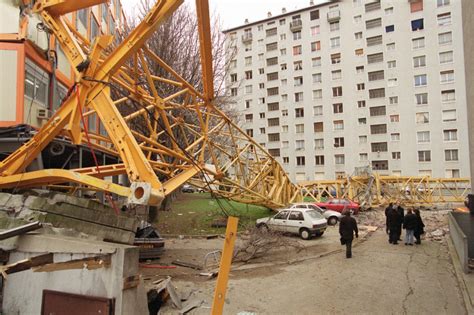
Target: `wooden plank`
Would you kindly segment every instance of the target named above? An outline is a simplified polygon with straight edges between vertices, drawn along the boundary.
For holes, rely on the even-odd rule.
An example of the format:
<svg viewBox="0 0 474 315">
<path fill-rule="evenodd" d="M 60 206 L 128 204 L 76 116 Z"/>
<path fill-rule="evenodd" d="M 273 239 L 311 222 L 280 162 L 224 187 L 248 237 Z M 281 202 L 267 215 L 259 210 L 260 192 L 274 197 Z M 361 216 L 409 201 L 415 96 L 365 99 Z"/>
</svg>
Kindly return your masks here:
<svg viewBox="0 0 474 315">
<path fill-rule="evenodd" d="M 51 253 L 41 255 L 32 257 L 28 259 L 22 260 L 12 264 L 3 266 L 0 267 L 0 272 L 5 279 L 7 274 L 10 274 L 30 269 L 33 267 L 44 265 L 53 262 L 54 255 Z"/>
<path fill-rule="evenodd" d="M 42 224 L 38 221 L 24 225 L 20 226 L 4 231 L 0 232 L 0 240 L 4 240 L 12 237 L 27 233 L 28 232 L 36 230 L 42 227 Z"/>
<path fill-rule="evenodd" d="M 176 260 L 171 262 L 173 263 L 171 264 L 175 265 L 190 268 L 198 270 L 200 270 L 203 268 L 200 266 L 192 263 Z"/>
<path fill-rule="evenodd" d="M 64 270 L 83 269 L 85 268 L 89 270 L 93 270 L 101 268 L 108 268 L 111 264 L 111 255 L 101 255 L 99 256 L 87 257 L 82 259 L 78 259 L 64 262 L 52 263 L 47 264 L 33 269 L 34 272 L 51 272 Z"/>
</svg>

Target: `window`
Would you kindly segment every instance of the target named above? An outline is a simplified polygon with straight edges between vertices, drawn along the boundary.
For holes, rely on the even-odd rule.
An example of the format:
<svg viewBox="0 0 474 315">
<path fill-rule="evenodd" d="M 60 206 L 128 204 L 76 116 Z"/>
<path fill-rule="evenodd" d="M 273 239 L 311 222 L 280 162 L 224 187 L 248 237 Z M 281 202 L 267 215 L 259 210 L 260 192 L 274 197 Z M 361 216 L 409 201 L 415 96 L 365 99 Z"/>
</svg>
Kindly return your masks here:
<svg viewBox="0 0 474 315">
<path fill-rule="evenodd" d="M 414 68 L 423 67 L 427 66 L 426 65 L 426 56 L 418 56 L 413 58 L 413 62 Z"/>
<path fill-rule="evenodd" d="M 390 8 L 386 8 L 385 11 L 385 15 L 392 15 L 394 11 L 394 8 L 392 7 L 388 7 Z"/>
<path fill-rule="evenodd" d="M 264 89 L 265 88 L 265 84 L 263 83 L 259 83 L 259 89 Z"/>
<path fill-rule="evenodd" d="M 280 149 L 276 148 L 277 149 L 269 149 L 268 151 L 271 156 L 275 157 L 279 157 L 280 155 Z"/>
<path fill-rule="evenodd" d="M 232 74 L 231 73 L 230 78 L 231 83 L 237 82 L 237 74 Z"/>
<path fill-rule="evenodd" d="M 386 106 L 373 106 L 375 107 L 370 107 L 369 112 L 371 117 L 376 116 L 382 116 L 386 115 Z"/>
<path fill-rule="evenodd" d="M 304 166 L 305 164 L 305 157 L 303 156 L 297 156 L 296 159 L 296 165 L 299 166 Z"/>
<path fill-rule="evenodd" d="M 249 57 L 245 57 L 245 65 L 248 66 L 252 65 L 252 58 L 250 55 Z"/>
<path fill-rule="evenodd" d="M 303 100 L 303 92 L 297 92 L 299 93 L 295 93 L 294 96 L 295 102 L 302 102 Z"/>
<path fill-rule="evenodd" d="M 400 141 L 400 133 L 391 133 L 391 141 Z"/>
<path fill-rule="evenodd" d="M 429 123 L 429 113 L 427 112 L 419 112 L 421 113 L 416 113 L 416 123 L 419 124 L 424 124 Z"/>
<path fill-rule="evenodd" d="M 252 71 L 245 71 L 245 76 L 247 80 L 252 79 Z"/>
<path fill-rule="evenodd" d="M 275 142 L 280 141 L 280 134 L 278 133 L 269 133 L 268 136 L 268 141 L 271 142 Z"/>
<path fill-rule="evenodd" d="M 28 59 L 27 59 L 25 67 L 25 71 L 24 94 L 27 98 L 31 99 L 40 104 L 46 107 L 49 107 L 49 74 L 41 69 L 40 67 L 35 65 Z"/>
<path fill-rule="evenodd" d="M 282 160 L 284 164 L 289 164 L 289 157 L 283 157 Z"/>
<path fill-rule="evenodd" d="M 313 90 L 312 92 L 312 96 L 313 100 L 320 99 L 322 98 L 322 90 L 320 89 L 316 90 Z"/>
<path fill-rule="evenodd" d="M 390 25 L 385 27 L 386 33 L 393 32 L 394 32 L 395 27 L 393 26 L 395 25 Z"/>
<path fill-rule="evenodd" d="M 282 125 L 282 132 L 284 133 L 288 133 L 289 127 L 288 129 L 288 125 Z M 286 142 L 288 142 L 287 140 Z"/>
<path fill-rule="evenodd" d="M 302 61 L 295 61 L 294 64 L 294 70 L 297 71 L 301 70 L 303 69 L 302 65 Z"/>
<path fill-rule="evenodd" d="M 411 21 L 411 25 L 412 31 L 424 30 L 424 23 L 423 19 L 418 19 L 416 20 Z"/>
<path fill-rule="evenodd" d="M 313 83 L 321 83 L 322 81 L 322 75 L 321 73 L 317 73 L 312 75 Z"/>
<path fill-rule="evenodd" d="M 258 31 L 263 31 L 263 25 L 258 25 Z"/>
<path fill-rule="evenodd" d="M 274 72 L 272 73 L 268 73 L 267 76 L 267 81 L 272 81 L 277 80 L 279 79 L 278 72 Z"/>
<path fill-rule="evenodd" d="M 336 154 L 335 157 L 335 164 L 337 165 L 341 165 L 345 164 L 345 156 L 342 154 Z"/>
<path fill-rule="evenodd" d="M 231 96 L 237 96 L 237 88 L 231 88 Z"/>
<path fill-rule="evenodd" d="M 259 68 L 259 74 L 264 74 L 265 73 L 264 68 Z"/>
<path fill-rule="evenodd" d="M 279 103 L 277 102 L 273 102 L 275 103 L 268 103 L 267 106 L 267 110 L 270 111 L 278 111 L 279 109 Z"/>
<path fill-rule="evenodd" d="M 371 143 L 371 152 L 387 152 L 388 150 L 388 146 L 387 142 L 377 142 L 375 143 Z"/>
<path fill-rule="evenodd" d="M 383 62 L 383 53 L 375 53 L 377 54 L 373 54 L 367 55 L 367 59 L 369 64 L 377 63 L 379 62 Z"/>
<path fill-rule="evenodd" d="M 266 44 L 266 50 L 267 52 L 277 50 L 278 48 L 278 44 L 279 43 L 276 42 L 272 43 Z"/>
<path fill-rule="evenodd" d="M 437 5 L 438 7 L 445 6 L 450 4 L 450 0 L 437 0 Z"/>
<path fill-rule="evenodd" d="M 253 122 L 253 114 L 246 114 L 245 117 L 246 122 L 249 123 Z"/>
<path fill-rule="evenodd" d="M 412 13 L 416 12 L 424 10 L 423 9 L 423 0 L 411 0 L 410 3 L 410 10 Z"/>
<path fill-rule="evenodd" d="M 283 64 L 281 64 L 280 67 L 282 71 L 287 69 L 287 64 L 285 63 Z"/>
<path fill-rule="evenodd" d="M 246 133 L 249 137 L 253 137 L 253 129 L 246 129 Z"/>
<path fill-rule="evenodd" d="M 366 144 L 367 142 L 367 136 L 363 135 L 364 136 L 359 136 L 359 144 Z"/>
<path fill-rule="evenodd" d="M 296 108 L 295 111 L 295 116 L 296 118 L 300 118 L 304 117 L 304 108 Z"/>
<path fill-rule="evenodd" d="M 270 127 L 275 126 L 279 126 L 279 118 L 269 118 L 268 121 L 268 126 Z"/>
<path fill-rule="evenodd" d="M 358 118 L 358 124 L 361 125 L 366 125 L 367 123 L 367 119 L 365 118 Z"/>
<path fill-rule="evenodd" d="M 318 155 L 316 156 L 315 157 L 315 165 L 318 166 L 323 166 L 324 164 L 324 155 Z"/>
<path fill-rule="evenodd" d="M 459 169 L 447 169 L 445 172 L 445 177 L 448 178 L 458 178 L 460 177 L 460 173 Z"/>
<path fill-rule="evenodd" d="M 279 22 L 280 25 L 285 25 L 286 24 L 286 20 L 284 19 L 280 19 Z"/>
<path fill-rule="evenodd" d="M 449 129 L 447 130 L 443 130 L 444 140 L 445 141 L 456 141 L 458 140 L 457 135 L 457 129 Z"/>
<path fill-rule="evenodd" d="M 274 87 L 272 88 L 268 88 L 267 91 L 267 95 L 270 96 L 278 95 L 279 93 L 279 89 L 278 87 Z"/>
<path fill-rule="evenodd" d="M 331 57 L 331 63 L 334 64 L 339 64 L 341 61 L 341 54 L 339 53 L 335 53 L 337 54 L 332 54 Z"/>
<path fill-rule="evenodd" d="M 385 46 L 387 47 L 387 51 L 394 50 L 395 50 L 395 43 L 389 43 Z"/>
<path fill-rule="evenodd" d="M 388 79 L 387 83 L 388 87 L 394 87 L 398 85 L 398 83 L 397 78 L 390 78 L 392 79 Z"/>
<path fill-rule="evenodd" d="M 342 71 L 340 70 L 336 70 L 331 72 L 332 78 L 332 80 L 338 80 L 342 78 Z"/>
<path fill-rule="evenodd" d="M 377 98 L 381 98 L 385 97 L 385 89 L 383 88 L 379 88 L 377 89 L 373 89 L 369 90 L 369 98 L 372 99 Z"/>
<path fill-rule="evenodd" d="M 263 97 L 264 98 L 259 98 L 258 100 L 258 104 L 265 104 L 265 98 Z"/>
<path fill-rule="evenodd" d="M 354 22 L 355 24 L 359 24 L 361 22 L 362 18 L 362 17 L 361 15 L 357 15 L 353 17 Z"/>
<path fill-rule="evenodd" d="M 360 100 L 362 101 L 357 101 L 358 108 L 365 108 L 366 106 L 366 101 L 364 100 Z"/>
<path fill-rule="evenodd" d="M 441 92 L 442 100 L 442 102 L 450 102 L 455 101 L 455 90 L 446 90 Z"/>
<path fill-rule="evenodd" d="M 450 110 L 443 110 L 442 113 L 442 118 L 443 122 L 449 122 L 456 121 L 456 110 L 454 109 Z"/>
<path fill-rule="evenodd" d="M 392 152 L 392 159 L 396 160 L 400 160 L 401 158 L 401 152 Z"/>
<path fill-rule="evenodd" d="M 356 73 L 359 74 L 364 73 L 364 66 L 356 66 Z"/>
<path fill-rule="evenodd" d="M 453 43 L 452 42 L 452 32 L 444 32 L 446 33 L 442 33 L 438 34 L 438 41 L 439 45 L 444 45 Z"/>
<path fill-rule="evenodd" d="M 252 85 L 249 85 L 245 86 L 245 94 L 251 94 L 252 92 Z"/>
<path fill-rule="evenodd" d="M 355 50 L 355 55 L 358 56 L 363 56 L 364 52 L 363 48 L 360 48 Z"/>
<path fill-rule="evenodd" d="M 333 97 L 341 97 L 342 95 L 342 87 L 333 87 L 332 90 Z"/>
<path fill-rule="evenodd" d="M 281 95 L 283 103 L 284 101 L 285 103 L 288 99 L 288 95 L 287 94 L 282 94 L 284 95 Z"/>
<path fill-rule="evenodd" d="M 399 122 L 399 115 L 397 114 L 393 115 L 390 115 L 390 122 L 395 123 L 395 122 Z"/>
<path fill-rule="evenodd" d="M 314 11 L 310 11 L 310 20 L 315 20 L 319 19 L 319 10 L 312 10 Z"/>
<path fill-rule="evenodd" d="M 418 105 L 424 105 L 428 104 L 428 93 L 418 93 L 420 94 L 415 94 L 415 98 L 417 106 Z"/>
<path fill-rule="evenodd" d="M 454 70 L 447 70 L 449 71 L 444 71 L 440 72 L 440 82 L 443 83 L 449 83 L 454 82 Z"/>
<path fill-rule="evenodd" d="M 293 53 L 294 57 L 296 55 L 301 55 L 302 53 L 302 46 L 300 45 L 296 46 L 294 46 L 293 49 Z"/>
<path fill-rule="evenodd" d="M 414 78 L 415 86 L 426 86 L 427 84 L 427 75 L 425 74 L 421 74 L 423 75 L 415 75 Z"/>
<path fill-rule="evenodd" d="M 251 104 L 251 100 L 246 100 L 245 103 L 245 108 L 248 109 L 250 108 Z"/>
<path fill-rule="evenodd" d="M 398 104 L 398 96 L 392 96 L 394 97 L 389 97 L 389 104 L 392 105 Z"/>
<path fill-rule="evenodd" d="M 381 45 L 383 43 L 383 39 L 382 35 L 377 36 L 369 37 L 366 40 L 368 48 L 369 47 L 379 45 Z"/>
<path fill-rule="evenodd" d="M 316 58 L 312 58 L 312 67 L 320 67 L 321 65 L 321 57 L 314 57 Z"/>
<path fill-rule="evenodd" d="M 424 48 L 425 46 L 425 38 L 423 37 L 419 38 L 412 39 L 412 45 L 413 49 L 417 49 Z"/>
<path fill-rule="evenodd" d="M 312 26 L 311 29 L 311 36 L 316 36 L 320 34 L 320 26 L 318 25 L 316 26 Z"/>
<path fill-rule="evenodd" d="M 286 41 L 286 34 L 280 34 L 280 40 L 284 41 L 285 39 Z M 285 50 L 286 52 L 286 49 Z"/>
<path fill-rule="evenodd" d="M 297 77 L 295 77 L 294 80 L 294 86 L 299 86 L 303 85 L 303 77 L 301 76 Z"/>
<path fill-rule="evenodd" d="M 340 26 L 339 21 L 334 21 L 336 22 L 330 22 L 330 31 L 336 31 L 340 29 Z"/>
<path fill-rule="evenodd" d="M 368 75 L 368 80 L 371 81 L 383 80 L 384 78 L 384 70 L 378 70 L 380 71 L 369 72 Z"/>
<path fill-rule="evenodd" d="M 365 4 L 365 11 L 366 13 L 369 12 L 381 9 L 381 5 L 380 1 L 376 1 L 369 3 Z"/>
<path fill-rule="evenodd" d="M 344 130 L 344 124 L 343 120 L 336 120 L 332 122 L 334 123 L 333 124 L 334 130 Z"/>
<path fill-rule="evenodd" d="M 441 14 L 440 13 L 437 17 L 438 24 L 439 26 L 443 26 L 450 25 L 451 23 L 451 13 L 449 12 Z"/>
<path fill-rule="evenodd" d="M 297 32 L 293 32 L 293 40 L 297 40 L 301 39 L 301 31 L 295 31 Z"/>
<path fill-rule="evenodd" d="M 311 50 L 312 52 L 317 51 L 319 51 L 321 48 L 320 41 L 315 41 L 317 42 L 312 42 L 311 45 Z"/>
<path fill-rule="evenodd" d="M 363 33 L 361 32 L 356 32 L 358 33 L 354 33 L 354 36 L 356 40 L 362 39 L 363 35 Z"/>
<path fill-rule="evenodd" d="M 394 60 L 390 61 L 387 62 L 387 66 L 390 70 L 390 68 L 396 68 L 396 61 Z"/>
<path fill-rule="evenodd" d="M 266 37 L 274 36 L 277 35 L 277 28 L 275 27 L 276 28 L 271 28 L 266 30 Z"/>
<path fill-rule="evenodd" d="M 366 29 L 370 29 L 374 28 L 379 27 L 382 25 L 382 19 L 380 18 L 376 18 L 378 19 L 374 19 L 366 21 Z"/>
<path fill-rule="evenodd" d="M 449 150 L 445 150 L 445 161 L 458 161 L 458 150 L 456 149 L 451 149 Z"/>
<path fill-rule="evenodd" d="M 453 51 L 445 51 L 447 52 L 443 52 L 439 53 L 440 64 L 452 63 L 453 61 Z"/>
<path fill-rule="evenodd" d="M 417 132 L 417 142 L 420 143 L 426 143 L 430 142 L 430 132 L 428 131 L 421 131 Z"/>
<path fill-rule="evenodd" d="M 315 122 L 313 125 L 314 131 L 315 133 L 319 132 L 323 132 L 323 122 Z"/>
<path fill-rule="evenodd" d="M 305 148 L 304 140 L 296 140 L 295 143 L 295 148 L 297 151 L 304 150 Z"/>
<path fill-rule="evenodd" d="M 365 84 L 363 83 L 359 83 L 355 85 L 357 86 L 356 87 L 358 91 L 365 90 Z"/>
<path fill-rule="evenodd" d="M 319 116 L 323 114 L 323 106 L 319 105 L 318 106 L 314 106 L 313 108 L 313 112 L 314 116 Z"/>
<path fill-rule="evenodd" d="M 343 113 L 343 104 L 341 103 L 335 103 L 337 104 L 333 104 L 333 113 Z"/>
<path fill-rule="evenodd" d="M 266 61 L 267 66 L 277 65 L 278 63 L 278 57 L 273 57 L 271 58 L 267 58 Z"/>
<path fill-rule="evenodd" d="M 359 153 L 359 161 L 363 162 L 368 161 L 368 154 L 366 153 Z"/>
<path fill-rule="evenodd" d="M 385 124 L 378 124 L 376 125 L 372 125 L 370 126 L 370 130 L 371 134 L 386 134 L 387 132 L 387 125 Z"/>
<path fill-rule="evenodd" d="M 337 137 L 335 138 L 334 139 L 334 147 L 338 148 L 340 147 L 344 147 L 344 137 Z"/>
</svg>

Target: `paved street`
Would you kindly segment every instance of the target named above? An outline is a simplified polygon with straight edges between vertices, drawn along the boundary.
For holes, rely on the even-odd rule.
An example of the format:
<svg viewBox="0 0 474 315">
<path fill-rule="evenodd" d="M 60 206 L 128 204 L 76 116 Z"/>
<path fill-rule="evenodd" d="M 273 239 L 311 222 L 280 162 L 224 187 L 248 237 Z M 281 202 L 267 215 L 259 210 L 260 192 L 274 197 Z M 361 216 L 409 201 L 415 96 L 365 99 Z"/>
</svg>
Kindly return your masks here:
<svg viewBox="0 0 474 315">
<path fill-rule="evenodd" d="M 324 257 L 306 261 L 297 264 L 251 270 L 235 273 L 229 282 L 225 314 L 236 314 L 243 311 L 254 312 L 260 314 L 319 314 L 323 313 L 354 314 L 466 314 L 464 303 L 456 280 L 447 247 L 436 242 L 425 242 L 420 246 L 389 245 L 383 231 L 378 231 L 353 249 L 353 259 L 345 259 L 342 251 Z M 201 294 L 209 304 L 211 300 L 214 281 L 204 283 L 205 288 L 200 286 Z M 207 312 L 202 309 L 195 313 Z"/>
</svg>

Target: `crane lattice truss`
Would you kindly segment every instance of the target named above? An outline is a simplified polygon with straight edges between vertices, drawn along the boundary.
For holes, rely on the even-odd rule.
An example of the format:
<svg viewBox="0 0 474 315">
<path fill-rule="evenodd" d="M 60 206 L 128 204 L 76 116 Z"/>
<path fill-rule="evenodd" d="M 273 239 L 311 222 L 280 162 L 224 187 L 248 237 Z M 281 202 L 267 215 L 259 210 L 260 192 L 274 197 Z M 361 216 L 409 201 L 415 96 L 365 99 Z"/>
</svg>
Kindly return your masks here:
<svg viewBox="0 0 474 315">
<path fill-rule="evenodd" d="M 215 194 L 242 202 L 261 205 L 274 209 L 302 199 L 301 189 L 292 183 L 281 166 L 267 151 L 254 141 L 215 106 L 213 79 L 209 10 L 207 0 L 196 0 L 202 69 L 202 92 L 191 85 L 147 47 L 147 41 L 161 23 L 179 7 L 184 0 L 158 0 L 140 24 L 116 46 L 112 45 L 112 36 L 98 36 L 92 44 L 73 28 L 63 15 L 91 6 L 105 3 L 106 0 L 41 0 L 35 2 L 34 9 L 55 36 L 75 72 L 76 88 L 54 115 L 39 131 L 34 137 L 0 163 L 0 188 L 35 187 L 69 182 L 126 197 L 130 203 L 157 205 L 169 194 L 186 182 L 190 180 L 204 187 L 206 181 L 212 185 Z M 107 131 L 107 135 L 90 134 L 92 147 L 119 157 L 120 164 L 70 170 L 50 169 L 27 172 L 26 168 L 56 136 L 67 137 L 74 144 L 86 143 L 87 135 L 81 125 L 83 117 L 96 114 Z M 131 183 L 130 187 L 112 183 L 106 178 L 125 173 Z M 118 88 L 123 94 L 112 100 L 110 88 Z M 159 64 L 159 72 L 154 73 L 150 63 Z"/>
<path fill-rule="evenodd" d="M 340 198 L 347 198 L 357 201 L 365 208 L 388 204 L 390 202 L 399 201 L 406 205 L 413 206 L 430 206 L 434 205 L 462 203 L 471 191 L 470 182 L 469 178 L 432 178 L 428 176 L 416 176 L 412 177 L 392 176 L 381 176 L 376 173 L 363 176 L 353 176 L 338 180 L 330 181 L 314 181 L 301 183 L 304 195 L 319 200 L 332 196 Z"/>
</svg>

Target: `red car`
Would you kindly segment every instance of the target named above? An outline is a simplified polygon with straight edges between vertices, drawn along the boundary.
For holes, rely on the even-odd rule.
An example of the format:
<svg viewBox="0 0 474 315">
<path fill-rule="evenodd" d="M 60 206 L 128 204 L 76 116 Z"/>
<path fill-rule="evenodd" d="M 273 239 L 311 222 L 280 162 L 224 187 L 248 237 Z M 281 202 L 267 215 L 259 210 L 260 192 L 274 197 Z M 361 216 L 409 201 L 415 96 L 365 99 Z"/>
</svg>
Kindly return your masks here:
<svg viewBox="0 0 474 315">
<path fill-rule="evenodd" d="M 336 211 L 342 213 L 343 209 L 348 209 L 353 211 L 353 214 L 358 214 L 359 210 L 359 204 L 348 199 L 339 199 L 335 198 L 333 199 L 329 199 L 324 202 L 320 202 L 314 203 L 318 206 L 323 209 L 331 210 Z"/>
</svg>

